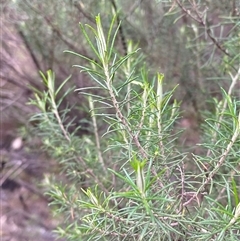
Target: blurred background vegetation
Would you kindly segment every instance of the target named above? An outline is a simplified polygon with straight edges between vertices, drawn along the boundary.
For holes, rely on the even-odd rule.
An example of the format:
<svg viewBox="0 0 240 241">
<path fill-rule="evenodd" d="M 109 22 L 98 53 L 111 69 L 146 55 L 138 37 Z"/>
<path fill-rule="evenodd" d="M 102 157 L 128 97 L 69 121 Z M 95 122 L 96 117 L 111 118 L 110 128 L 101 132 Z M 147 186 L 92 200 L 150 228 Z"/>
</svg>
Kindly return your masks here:
<svg viewBox="0 0 240 241">
<path fill-rule="evenodd" d="M 235 75 L 240 63 L 240 33 L 239 29 L 240 3 L 236 0 L 229 1 L 223 0 L 214 1 L 204 0 L 200 1 L 188 0 L 163 1 L 159 0 L 136 0 L 132 1 L 122 0 L 48 0 L 1 0 L 1 39 L 0 82 L 1 86 L 0 99 L 1 124 L 0 129 L 0 145 L 1 149 L 13 148 L 13 141 L 19 135 L 16 131 L 18 127 L 24 127 L 23 136 L 29 126 L 29 116 L 37 111 L 34 107 L 26 104 L 32 95 L 32 87 L 39 90 L 44 88 L 39 74 L 39 70 L 44 73 L 50 69 L 54 70 L 58 86 L 70 75 L 72 76 L 63 90 L 74 87 L 79 88 L 93 84 L 87 75 L 72 67 L 73 64 L 84 65 L 84 61 L 74 56 L 63 52 L 65 50 L 74 51 L 88 57 L 93 58 L 79 27 L 79 22 L 94 25 L 96 15 L 100 13 L 102 20 L 103 27 L 108 28 L 112 18 L 116 13 L 121 26 L 117 38 L 116 48 L 123 55 L 127 53 L 126 45 L 130 41 L 139 46 L 143 55 L 142 65 L 146 64 L 150 70 L 152 75 L 158 71 L 165 74 L 164 90 L 171 90 L 174 86 L 179 85 L 174 96 L 181 104 L 183 118 L 179 120 L 179 125 L 188 129 L 181 140 L 191 146 L 199 141 L 199 122 L 201 122 L 204 111 L 213 111 L 211 103 L 213 98 L 221 99 L 221 88 L 228 89 L 231 82 L 230 72 Z M 73 107 L 68 116 L 78 124 L 85 118 L 89 118 L 89 113 L 84 110 L 88 104 L 83 97 L 74 92 L 66 98 L 61 108 Z M 234 91 L 234 96 L 240 98 L 239 81 Z M 32 148 L 38 148 L 39 142 L 32 142 Z M 27 156 L 27 160 L 36 158 Z M 10 167 L 16 166 L 16 161 Z M 39 171 L 38 167 L 34 167 Z"/>
<path fill-rule="evenodd" d="M 104 0 L 96 1 L 92 0 L 76 1 L 53 0 L 49 1 L 26 0 L 16 1 L 3 1 L 1 19 L 2 23 L 1 74 L 1 106 L 2 118 L 7 119 L 12 117 L 23 123 L 26 116 L 32 110 L 24 104 L 31 93 L 30 86 L 41 88 L 38 72 L 40 70 L 44 72 L 51 68 L 56 74 L 56 78 L 60 81 L 72 74 L 69 86 L 79 87 L 90 85 L 88 78 L 77 70 L 71 67 L 77 60 L 74 56 L 62 52 L 66 50 L 71 50 L 91 58 L 88 47 L 80 31 L 79 22 L 93 24 L 98 13 L 102 16 L 103 25 L 107 26 L 114 14 L 118 13 L 118 21 L 122 21 L 117 43 L 119 51 L 125 54 L 127 41 L 131 40 L 141 48 L 146 61 L 153 73 L 159 71 L 165 74 L 166 84 L 165 88 L 167 89 L 179 84 L 175 97 L 182 102 L 186 109 L 198 115 L 199 111 L 210 106 L 205 102 L 213 97 L 219 98 L 219 87 L 228 87 L 230 80 L 229 71 L 234 71 L 239 63 L 239 1 L 210 1 L 204 0 L 197 3 L 193 1 L 168 1 L 154 0 L 148 1 L 140 0 L 132 1 Z M 69 101 L 71 105 L 79 101 L 79 96 L 73 95 Z"/>
</svg>

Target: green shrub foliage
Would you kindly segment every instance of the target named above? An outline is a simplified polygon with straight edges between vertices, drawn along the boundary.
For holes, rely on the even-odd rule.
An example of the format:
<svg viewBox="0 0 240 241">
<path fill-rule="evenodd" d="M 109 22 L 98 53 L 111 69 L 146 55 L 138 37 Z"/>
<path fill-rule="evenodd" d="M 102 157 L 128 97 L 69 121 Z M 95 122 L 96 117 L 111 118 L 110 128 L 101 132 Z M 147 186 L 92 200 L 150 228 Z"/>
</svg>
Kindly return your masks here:
<svg viewBox="0 0 240 241">
<path fill-rule="evenodd" d="M 164 91 L 165 76 L 161 73 L 152 76 L 144 63 L 141 50 L 128 41 L 128 53 L 122 57 L 115 49 L 114 45 L 119 28 L 116 17 L 112 21 L 107 32 L 103 31 L 100 15 L 98 15 L 94 26 L 80 24 L 82 32 L 95 57 L 91 59 L 79 53 L 65 51 L 89 62 L 86 66 L 74 65 L 91 78 L 93 82 L 91 86 L 75 90 L 81 95 L 85 96 L 86 103 L 78 103 L 80 109 L 88 102 L 89 113 L 84 125 L 89 133 L 80 135 L 82 126 L 73 126 L 73 121 L 66 116 L 71 107 L 59 112 L 59 107 L 67 94 L 74 94 L 71 89 L 63 95 L 61 91 L 68 78 L 56 89 L 54 73 L 49 70 L 46 75 L 41 74 L 46 89 L 43 93 L 35 89 L 35 98 L 30 101 L 39 108 L 40 112 L 31 118 L 38 122 L 36 133 L 41 136 L 44 147 L 52 157 L 59 161 L 62 172 L 67 179 L 60 181 L 56 178 L 48 178 L 49 194 L 56 213 L 65 217 L 65 222 L 57 231 L 59 235 L 70 240 L 155 240 L 169 241 L 212 240 L 240 240 L 239 218 L 240 214 L 239 199 L 240 175 L 240 145 L 239 141 L 240 125 L 239 102 L 232 95 L 232 91 L 239 80 L 240 70 L 230 74 L 232 82 L 229 90 L 222 89 L 222 98 L 213 100 L 214 111 L 204 114 L 205 118 L 201 125 L 201 137 L 197 152 L 181 148 L 179 138 L 182 131 L 177 128 L 181 115 L 178 102 L 172 98 L 176 87 L 170 91 Z"/>
</svg>

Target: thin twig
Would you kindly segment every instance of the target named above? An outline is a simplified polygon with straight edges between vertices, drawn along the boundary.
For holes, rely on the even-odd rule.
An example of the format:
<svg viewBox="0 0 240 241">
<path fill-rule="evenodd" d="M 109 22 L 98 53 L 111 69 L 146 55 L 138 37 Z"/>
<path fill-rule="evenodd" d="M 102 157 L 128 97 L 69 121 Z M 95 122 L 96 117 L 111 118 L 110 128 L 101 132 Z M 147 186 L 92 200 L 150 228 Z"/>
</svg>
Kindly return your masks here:
<svg viewBox="0 0 240 241">
<path fill-rule="evenodd" d="M 89 96 L 89 103 L 90 109 L 93 113 L 92 114 L 92 120 L 94 131 L 95 138 L 98 152 L 98 158 L 103 170 L 104 170 L 105 174 L 107 173 L 107 169 L 102 156 L 101 148 L 98 132 L 98 130 L 96 118 L 94 111 L 94 105 L 93 100 L 91 96 Z"/>
<path fill-rule="evenodd" d="M 202 16 L 200 14 L 196 8 L 196 6 L 193 6 L 194 5 L 190 2 L 191 6 L 192 5 L 192 9 L 196 10 L 195 11 L 196 16 L 193 15 L 190 10 L 186 9 L 180 2 L 181 1 L 177 0 L 176 1 L 178 5 L 182 10 L 183 12 L 189 16 L 194 20 L 204 27 L 206 30 L 207 34 L 211 40 L 216 46 L 219 50 L 220 50 L 225 54 L 230 57 L 232 56 L 219 44 L 219 43 L 213 35 L 212 35 L 210 26 L 207 26 L 206 22 L 208 20 L 204 21 Z"/>
<path fill-rule="evenodd" d="M 211 141 L 213 144 L 216 141 L 217 135 L 219 128 L 220 128 L 224 113 L 227 107 L 227 99 L 225 99 L 221 109 L 221 113 L 222 113 L 219 118 L 218 121 L 217 125 L 215 129 L 215 132 Z M 237 73 L 234 77 L 231 73 L 229 73 L 231 77 L 232 81 L 228 91 L 228 95 L 231 96 L 232 94 L 233 89 L 237 82 L 240 77 L 240 66 Z M 209 149 L 208 148 L 207 157 L 210 157 L 211 153 L 211 150 Z"/>
<path fill-rule="evenodd" d="M 64 36 L 63 35 L 60 30 L 56 25 L 55 26 L 49 17 L 48 17 L 38 9 L 34 6 L 33 5 L 33 4 L 26 0 L 24 0 L 27 5 L 37 14 L 43 17 L 43 18 L 46 22 L 52 29 L 52 31 L 56 33 L 59 38 L 69 47 L 74 51 L 80 53 L 81 51 L 72 43 L 70 39 L 68 39 Z"/>
<path fill-rule="evenodd" d="M 233 145 L 237 139 L 240 133 L 240 111 L 238 117 L 238 122 L 236 128 L 236 129 L 226 149 L 221 156 L 215 167 L 209 174 L 204 182 L 200 187 L 196 193 L 186 202 L 183 205 L 185 206 L 192 202 L 193 199 L 197 198 L 198 194 L 205 190 L 205 188 L 213 178 L 219 169 L 223 164 Z M 240 66 L 237 73 L 234 77 L 230 72 L 230 74 L 232 81 L 230 88 L 229 86 L 228 95 L 230 96 L 232 93 L 234 87 L 239 79 L 240 75 Z M 215 133 L 217 133 L 219 129 L 223 118 L 223 115 L 222 113 L 218 120 L 218 122 Z M 223 114 L 225 110 L 227 106 L 227 100 L 225 100 L 223 104 L 222 111 Z M 217 136 L 217 134 L 215 134 L 212 140 L 213 144 L 216 140 Z M 209 148 L 207 155 L 209 157 L 211 152 Z"/>
<path fill-rule="evenodd" d="M 138 149 L 143 159 L 147 159 L 148 156 L 144 149 L 140 143 L 138 137 L 133 132 L 130 126 L 127 122 L 125 118 L 120 109 L 119 104 L 115 96 L 112 86 L 111 77 L 110 79 L 108 65 L 104 65 L 104 70 L 107 82 L 106 80 L 106 82 L 113 105 L 116 111 L 116 116 L 125 127 L 131 137 Z"/>
<path fill-rule="evenodd" d="M 181 167 L 179 164 L 178 169 L 179 169 L 181 176 L 181 188 L 182 186 L 181 191 L 181 200 L 179 212 L 181 213 L 183 210 L 183 204 L 185 189 L 185 177 L 184 166 L 184 162 L 181 169 Z"/>
<path fill-rule="evenodd" d="M 215 168 L 210 172 L 208 176 L 204 182 L 200 187 L 196 193 L 186 202 L 182 205 L 184 206 L 188 205 L 193 199 L 197 197 L 198 194 L 202 192 L 212 179 L 216 173 L 217 173 L 219 169 L 223 164 L 227 156 L 232 148 L 233 145 L 237 139 L 240 133 L 240 114 L 239 112 L 238 120 L 238 124 L 234 133 L 226 149 L 217 163 Z"/>
<path fill-rule="evenodd" d="M 41 70 L 41 66 L 39 61 L 38 61 L 37 57 L 34 52 L 29 43 L 26 37 L 23 32 L 20 28 L 20 26 L 16 25 L 16 27 L 20 36 L 22 39 L 24 43 L 24 44 L 28 51 L 30 55 L 37 70 Z"/>
<path fill-rule="evenodd" d="M 139 135 L 144 123 L 145 115 L 147 107 L 147 101 L 149 93 L 148 94 L 147 88 L 148 87 L 144 86 L 143 97 L 142 95 L 143 102 L 142 106 L 141 110 L 142 108 L 141 118 L 139 122 L 139 124 L 137 128 L 138 129 L 136 135 L 137 139 Z"/>
<path fill-rule="evenodd" d="M 55 101 L 52 103 L 53 110 L 52 110 L 57 119 L 59 125 L 63 133 L 65 138 L 70 142 L 71 142 L 70 138 L 68 133 L 64 127 L 64 126 L 61 119 L 59 114 L 58 111 Z"/>
<path fill-rule="evenodd" d="M 128 20 L 127 19 L 132 16 L 135 11 L 143 1 L 144 0 L 139 0 L 137 1 L 130 7 L 128 12 L 124 18 L 124 19 Z"/>
<path fill-rule="evenodd" d="M 83 14 L 83 16 L 89 20 L 91 22 L 95 24 L 95 21 L 93 17 L 88 14 L 83 10 L 81 5 L 83 4 L 79 1 L 80 2 L 75 1 L 74 3 L 74 7 L 76 7 L 79 12 Z"/>
</svg>

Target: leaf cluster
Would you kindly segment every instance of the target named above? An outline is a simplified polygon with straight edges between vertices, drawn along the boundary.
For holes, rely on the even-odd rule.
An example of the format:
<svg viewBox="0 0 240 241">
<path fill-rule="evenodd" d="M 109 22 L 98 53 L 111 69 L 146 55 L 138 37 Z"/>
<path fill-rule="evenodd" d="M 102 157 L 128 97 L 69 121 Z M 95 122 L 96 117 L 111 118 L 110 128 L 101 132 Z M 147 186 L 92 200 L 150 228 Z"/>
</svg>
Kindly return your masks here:
<svg viewBox="0 0 240 241">
<path fill-rule="evenodd" d="M 164 92 L 164 75 L 158 72 L 155 77 L 150 77 L 146 66 L 138 69 L 139 60 L 136 56 L 140 52 L 129 43 L 129 54 L 122 56 L 115 50 L 114 45 L 118 29 L 113 30 L 115 17 L 110 25 L 109 30 L 105 35 L 101 22 L 100 15 L 97 15 L 95 27 L 80 25 L 85 38 L 96 57 L 96 62 L 83 55 L 67 51 L 90 62 L 88 66 L 76 65 L 82 71 L 90 75 L 95 84 L 96 89 L 103 92 L 91 92 L 95 87 L 76 89 L 82 94 L 88 97 L 91 116 L 92 135 L 80 137 L 68 131 L 69 124 L 65 125 L 63 121 L 66 111 L 59 114 L 58 107 L 62 98 L 57 103 L 56 98 L 65 82 L 55 91 L 54 76 L 50 70 L 46 76 L 42 76 L 47 88 L 46 92 L 36 92 L 35 99 L 30 102 L 39 107 L 40 113 L 33 118 L 39 120 L 38 133 L 42 135 L 44 146 L 63 165 L 65 173 L 71 178 L 71 182 L 65 184 L 53 183 L 48 194 L 53 198 L 53 205 L 57 205 L 57 211 L 67 216 L 66 225 L 58 229 L 59 234 L 71 240 L 216 240 L 239 240 L 239 187 L 240 183 L 239 162 L 239 143 L 240 125 L 239 102 L 232 97 L 231 87 L 228 92 L 222 90 L 223 101 L 215 101 L 215 116 L 211 113 L 202 127 L 204 131 L 200 154 L 184 153 L 178 147 L 178 133 L 174 132 L 179 113 L 179 105 L 172 97 L 174 91 Z M 232 79 L 232 88 L 236 84 L 240 74 L 240 70 Z M 105 123 L 104 131 L 99 130 L 99 122 Z"/>
</svg>

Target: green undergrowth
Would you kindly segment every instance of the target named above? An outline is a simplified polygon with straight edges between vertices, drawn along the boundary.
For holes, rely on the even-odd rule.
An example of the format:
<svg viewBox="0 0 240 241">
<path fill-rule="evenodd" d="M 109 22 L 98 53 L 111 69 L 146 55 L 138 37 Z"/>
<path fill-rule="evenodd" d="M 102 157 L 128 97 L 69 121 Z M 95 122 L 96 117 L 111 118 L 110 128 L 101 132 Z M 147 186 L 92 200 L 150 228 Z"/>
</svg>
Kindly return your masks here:
<svg viewBox="0 0 240 241">
<path fill-rule="evenodd" d="M 166 92 L 164 74 L 158 72 L 154 77 L 150 74 L 141 54 L 141 50 L 129 42 L 127 55 L 122 56 L 115 50 L 114 45 L 119 28 L 115 25 L 116 17 L 110 25 L 108 32 L 104 33 L 101 23 L 101 19 L 98 14 L 95 27 L 80 24 L 82 32 L 95 57 L 91 59 L 81 54 L 70 51 L 65 51 L 86 60 L 88 65 L 74 65 L 91 78 L 94 82 L 92 86 L 74 90 L 85 97 L 86 103 L 78 103 L 80 109 L 83 104 L 89 111 L 90 117 L 87 121 L 87 134 L 79 135 L 80 126 L 75 126 L 73 120 L 68 117 L 71 106 L 61 112 L 59 107 L 66 96 L 73 94 L 74 87 L 63 95 L 61 90 L 68 78 L 56 89 L 54 73 L 50 70 L 45 74 L 41 73 L 46 90 L 42 92 L 35 90 L 35 97 L 29 102 L 39 108 L 39 112 L 30 119 L 38 123 L 35 133 L 42 138 L 43 148 L 61 165 L 62 171 L 68 181 L 58 181 L 57 177 L 48 179 L 48 194 L 52 201 L 51 205 L 56 212 L 64 216 L 66 221 L 57 230 L 59 236 L 72 240 L 173 240 L 177 241 L 204 240 L 240 240 L 239 222 L 240 208 L 239 203 L 240 169 L 239 140 L 240 126 L 239 101 L 232 96 L 232 90 L 239 79 L 239 73 L 230 73 L 232 82 L 229 90 L 222 89 L 222 98 L 212 100 L 213 112 L 205 113 L 201 128 L 201 135 L 198 147 L 200 152 L 184 152 L 179 146 L 181 131 L 177 126 L 181 116 L 179 103 L 172 98 L 176 87 Z"/>
</svg>

